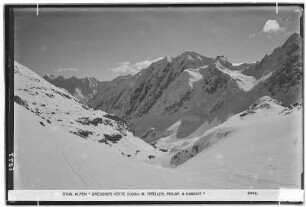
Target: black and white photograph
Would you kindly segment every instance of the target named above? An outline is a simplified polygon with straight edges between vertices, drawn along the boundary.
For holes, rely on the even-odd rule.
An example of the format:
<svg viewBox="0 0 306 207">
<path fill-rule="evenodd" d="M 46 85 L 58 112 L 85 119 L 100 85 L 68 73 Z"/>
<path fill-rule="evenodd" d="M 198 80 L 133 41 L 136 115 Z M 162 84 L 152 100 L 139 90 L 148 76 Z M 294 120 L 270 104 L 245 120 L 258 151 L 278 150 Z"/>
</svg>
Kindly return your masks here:
<svg viewBox="0 0 306 207">
<path fill-rule="evenodd" d="M 298 191 L 304 196 L 304 147 L 303 132 L 304 18 L 304 4 L 220 4 L 194 4 L 165 5 L 161 4 L 63 5 L 6 5 L 6 37 L 10 37 L 6 45 L 10 52 L 5 67 L 8 94 L 7 101 L 9 108 L 7 125 L 11 132 L 6 134 L 7 164 L 8 201 L 15 201 L 36 200 L 38 195 L 32 192 L 54 192 L 54 197 L 49 197 L 44 201 L 56 201 L 57 197 L 66 201 L 78 199 L 101 201 L 116 201 L 116 192 L 128 200 L 133 196 L 133 201 L 230 201 L 223 193 L 210 197 L 213 192 L 241 192 L 252 200 L 266 192 Z M 275 201 L 282 196 L 276 195 L 263 201 Z"/>
</svg>

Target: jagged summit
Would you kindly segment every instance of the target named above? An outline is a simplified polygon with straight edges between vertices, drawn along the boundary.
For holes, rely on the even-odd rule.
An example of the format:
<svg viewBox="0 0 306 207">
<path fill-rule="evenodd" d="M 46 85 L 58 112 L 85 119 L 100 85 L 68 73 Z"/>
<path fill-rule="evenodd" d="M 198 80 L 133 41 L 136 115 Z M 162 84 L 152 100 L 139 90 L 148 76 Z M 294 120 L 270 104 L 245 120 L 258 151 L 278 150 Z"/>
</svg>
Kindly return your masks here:
<svg viewBox="0 0 306 207">
<path fill-rule="evenodd" d="M 220 61 L 229 62 L 228 58 L 226 56 L 222 55 L 218 56 L 215 58 L 215 61 Z"/>
<path fill-rule="evenodd" d="M 180 62 L 185 61 L 193 61 L 202 62 L 206 64 L 209 64 L 212 60 L 212 58 L 206 57 L 196 52 L 192 51 L 186 51 L 184 52 L 179 55 L 175 57 L 176 60 Z"/>
<path fill-rule="evenodd" d="M 219 63 L 225 67 L 229 69 L 231 69 L 233 65 L 232 64 L 224 55 L 220 56 L 217 56 L 214 61 L 215 63 Z"/>
<path fill-rule="evenodd" d="M 197 59 L 201 60 L 200 55 L 201 57 L 201 55 L 195 52 L 191 51 L 186 51 L 181 54 L 177 56 L 177 57 L 189 59 Z"/>
</svg>

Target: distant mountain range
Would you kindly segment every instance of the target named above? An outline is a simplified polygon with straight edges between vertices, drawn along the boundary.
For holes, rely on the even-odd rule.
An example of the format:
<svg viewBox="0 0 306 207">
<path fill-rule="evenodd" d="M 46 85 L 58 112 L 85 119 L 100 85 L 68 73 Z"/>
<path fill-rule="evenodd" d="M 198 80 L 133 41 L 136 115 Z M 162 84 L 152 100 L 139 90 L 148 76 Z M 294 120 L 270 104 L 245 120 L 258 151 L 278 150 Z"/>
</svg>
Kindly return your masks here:
<svg viewBox="0 0 306 207">
<path fill-rule="evenodd" d="M 257 99 L 263 96 L 269 96 L 280 101 L 286 106 L 302 99 L 302 37 L 298 34 L 294 34 L 280 47 L 275 49 L 270 55 L 266 55 L 263 59 L 255 63 L 234 65 L 228 61 L 226 57 L 220 56 L 213 58 L 206 57 L 195 52 L 185 52 L 176 57 L 165 57 L 153 63 L 147 68 L 134 75 L 122 76 L 108 82 L 100 82 L 93 78 L 78 79 L 73 77 L 66 79 L 62 77 L 52 78 L 48 76 L 43 77 L 56 86 L 64 88 L 76 97 L 85 102 L 93 108 L 116 114 L 132 125 L 138 136 L 145 136 L 147 141 L 158 139 L 168 127 L 179 121 L 181 122 L 178 131 L 178 137 L 186 137 L 205 122 L 208 129 L 225 121 L 231 116 L 244 110 Z M 148 130 L 153 131 L 156 137 L 148 137 Z"/>
<path fill-rule="evenodd" d="M 56 76 L 50 75 L 44 75 L 43 78 L 54 85 L 58 87 L 66 89 L 70 93 L 77 98 L 82 101 L 87 102 L 91 99 L 96 95 L 98 90 L 98 86 L 101 82 L 96 79 L 92 77 L 81 78 L 72 77 L 67 79 L 62 76 L 54 77 Z"/>
</svg>

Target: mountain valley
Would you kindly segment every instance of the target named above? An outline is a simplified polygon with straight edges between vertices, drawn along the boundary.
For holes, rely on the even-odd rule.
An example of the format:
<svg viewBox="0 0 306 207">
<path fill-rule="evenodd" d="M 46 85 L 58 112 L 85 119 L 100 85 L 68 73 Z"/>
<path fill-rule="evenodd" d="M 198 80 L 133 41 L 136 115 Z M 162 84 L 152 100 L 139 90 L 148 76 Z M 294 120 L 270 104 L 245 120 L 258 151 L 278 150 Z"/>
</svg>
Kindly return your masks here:
<svg viewBox="0 0 306 207">
<path fill-rule="evenodd" d="M 284 44 L 262 59 L 254 63 L 233 64 L 224 56 L 206 57 L 195 52 L 185 52 L 175 57 L 167 56 L 157 60 L 148 67 L 133 75 L 120 76 L 111 81 L 102 82 L 94 78 L 68 78 L 46 75 L 42 78 L 30 69 L 15 61 L 14 68 L 14 127 L 16 151 L 16 189 L 147 189 L 202 189 L 250 189 L 301 188 L 303 141 L 303 74 L 302 37 L 298 34 L 292 34 Z M 50 179 L 54 174 L 58 179 Z"/>
</svg>

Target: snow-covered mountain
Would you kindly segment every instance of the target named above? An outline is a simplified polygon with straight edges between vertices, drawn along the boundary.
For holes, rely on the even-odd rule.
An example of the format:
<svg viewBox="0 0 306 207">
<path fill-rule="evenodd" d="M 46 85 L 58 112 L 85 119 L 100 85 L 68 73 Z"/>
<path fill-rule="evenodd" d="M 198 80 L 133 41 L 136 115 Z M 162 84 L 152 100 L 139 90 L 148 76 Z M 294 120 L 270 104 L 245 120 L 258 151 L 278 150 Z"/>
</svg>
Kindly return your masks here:
<svg viewBox="0 0 306 207">
<path fill-rule="evenodd" d="M 103 92 L 96 95 L 89 103 L 93 108 L 98 109 L 107 110 L 120 116 L 131 117 L 139 117 L 148 112 L 164 92 L 168 85 L 172 82 L 187 68 L 196 68 L 207 65 L 212 59 L 205 57 L 193 52 L 186 52 L 175 58 L 167 57 L 152 63 L 148 68 L 141 71 L 135 75 L 123 81 L 111 90 L 104 93 Z"/>
<path fill-rule="evenodd" d="M 64 89 L 57 88 L 27 68 L 15 61 L 14 74 L 14 99 L 15 103 L 19 104 L 38 116 L 40 119 L 36 126 L 44 127 L 50 125 L 57 128 L 62 128 L 65 130 L 82 138 L 95 141 L 103 147 L 108 147 L 125 156 L 133 158 L 146 159 L 154 158 L 160 151 L 154 148 L 134 135 L 133 130 L 121 119 L 117 115 L 108 114 L 100 110 L 95 111 L 77 99 Z"/>
<path fill-rule="evenodd" d="M 208 58 L 194 52 L 186 52 L 174 58 L 166 57 L 154 63 L 134 76 L 130 76 L 114 86 L 100 92 L 87 103 L 94 108 L 116 114 L 123 118 L 131 124 L 137 135 L 150 142 L 161 137 L 167 128 L 180 121 L 177 131 L 177 136 L 185 138 L 205 122 L 208 129 L 227 120 L 231 116 L 244 110 L 257 99 L 263 96 L 270 96 L 280 101 L 287 106 L 301 99 L 302 75 L 302 44 L 300 35 L 294 33 L 281 47 L 274 50 L 272 54 L 255 63 L 249 64 L 233 65 L 223 55 L 215 58 Z"/>
<path fill-rule="evenodd" d="M 220 65 L 219 69 L 225 65 L 231 64 L 225 58 L 219 57 L 215 59 L 205 57 L 194 52 L 186 52 L 174 58 L 167 57 L 150 65 L 150 67 L 133 76 L 132 76 L 121 82 L 113 88 L 103 93 L 99 93 L 91 100 L 88 103 L 96 109 L 100 109 L 114 113 L 128 120 L 133 126 L 137 135 L 144 135 L 148 129 L 155 128 L 160 132 L 166 127 L 174 123 L 187 111 L 196 111 L 195 106 L 201 107 L 203 96 L 208 98 L 210 102 L 215 102 L 219 97 L 213 94 L 217 91 L 226 90 L 232 92 L 240 90 L 239 85 L 227 74 L 216 68 L 216 64 Z M 210 97 L 214 95 L 215 99 Z"/>
</svg>

